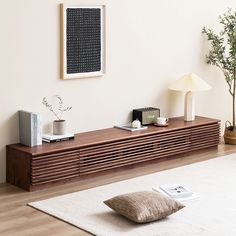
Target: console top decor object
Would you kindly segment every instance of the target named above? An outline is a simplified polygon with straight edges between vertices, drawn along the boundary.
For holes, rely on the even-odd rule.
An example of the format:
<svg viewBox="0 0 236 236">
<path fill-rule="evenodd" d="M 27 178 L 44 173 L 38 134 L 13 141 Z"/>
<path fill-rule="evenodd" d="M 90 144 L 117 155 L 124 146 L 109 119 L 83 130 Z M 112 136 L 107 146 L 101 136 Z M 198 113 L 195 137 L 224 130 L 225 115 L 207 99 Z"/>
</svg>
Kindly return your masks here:
<svg viewBox="0 0 236 236">
<path fill-rule="evenodd" d="M 193 122 L 185 122 L 181 116 L 174 118 L 170 118 L 168 122 L 168 127 L 157 127 L 153 125 L 149 125 L 147 129 L 134 132 L 115 128 L 111 128 L 75 134 L 75 138 L 69 141 L 52 143 L 44 143 L 40 146 L 33 147 L 29 147 L 19 144 L 7 145 L 6 169 L 7 177 L 7 182 L 29 191 L 40 189 L 54 185 L 86 178 L 96 175 L 101 175 L 106 171 L 113 171 L 119 168 L 130 168 L 131 165 L 143 164 L 152 162 L 162 158 L 174 158 L 179 155 L 189 155 L 196 151 L 207 148 L 217 148 L 220 138 L 220 120 L 202 117 L 197 117 Z"/>
<path fill-rule="evenodd" d="M 145 107 L 145 108 L 134 109 L 132 113 L 132 117 L 133 121 L 137 119 L 141 122 L 142 125 L 154 124 L 156 122 L 156 118 L 159 117 L 160 117 L 160 109 L 158 108 L 149 107 Z"/>
<path fill-rule="evenodd" d="M 194 73 L 190 73 L 185 75 L 184 75 L 179 79 L 173 82 L 169 87 L 169 89 L 173 90 L 186 92 L 185 97 L 184 116 L 184 120 L 187 121 L 193 121 L 195 118 L 195 105 L 194 96 L 193 92 L 198 91 L 208 90 L 212 87 L 209 85 L 203 80 L 195 74 Z"/>
<path fill-rule="evenodd" d="M 59 95 L 54 95 L 54 99 L 55 98 L 57 102 L 56 105 L 53 105 L 49 103 L 46 97 L 44 97 L 42 101 L 43 105 L 51 111 L 56 118 L 57 119 L 53 121 L 53 134 L 56 135 L 64 135 L 66 132 L 66 121 L 63 119 L 62 118 L 64 112 L 69 111 L 73 108 L 71 106 L 65 107 L 64 106 L 62 97 Z"/>
</svg>

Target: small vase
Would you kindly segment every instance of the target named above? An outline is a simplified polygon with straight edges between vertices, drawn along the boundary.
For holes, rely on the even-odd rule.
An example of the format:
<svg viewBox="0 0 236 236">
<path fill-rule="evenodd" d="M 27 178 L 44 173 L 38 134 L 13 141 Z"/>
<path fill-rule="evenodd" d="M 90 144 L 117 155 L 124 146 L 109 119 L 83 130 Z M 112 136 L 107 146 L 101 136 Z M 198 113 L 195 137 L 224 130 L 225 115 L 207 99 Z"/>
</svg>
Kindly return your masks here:
<svg viewBox="0 0 236 236">
<path fill-rule="evenodd" d="M 66 121 L 64 120 L 54 120 L 53 123 L 53 134 L 56 135 L 64 135 L 66 132 Z"/>
</svg>

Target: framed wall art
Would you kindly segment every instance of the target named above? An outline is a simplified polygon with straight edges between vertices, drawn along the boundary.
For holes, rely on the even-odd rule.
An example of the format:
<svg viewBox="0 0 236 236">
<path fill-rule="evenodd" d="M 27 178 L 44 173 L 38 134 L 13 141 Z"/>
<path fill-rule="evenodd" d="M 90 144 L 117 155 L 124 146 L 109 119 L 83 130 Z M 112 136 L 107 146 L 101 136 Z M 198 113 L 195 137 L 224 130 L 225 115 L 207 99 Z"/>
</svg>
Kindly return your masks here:
<svg viewBox="0 0 236 236">
<path fill-rule="evenodd" d="M 72 6 L 61 4 L 61 36 L 62 40 L 61 57 L 61 69 L 62 79 L 68 79 L 89 77 L 100 76 L 104 74 L 105 64 L 105 29 L 104 31 L 105 5 L 97 6 Z"/>
</svg>

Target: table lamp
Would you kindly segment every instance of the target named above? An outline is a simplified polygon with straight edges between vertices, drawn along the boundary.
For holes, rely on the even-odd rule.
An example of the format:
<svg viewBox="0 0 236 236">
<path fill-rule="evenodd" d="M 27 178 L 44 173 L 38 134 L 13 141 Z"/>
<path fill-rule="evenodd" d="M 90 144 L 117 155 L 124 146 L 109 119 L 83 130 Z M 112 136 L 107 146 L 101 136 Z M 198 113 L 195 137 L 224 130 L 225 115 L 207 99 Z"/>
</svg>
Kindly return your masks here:
<svg viewBox="0 0 236 236">
<path fill-rule="evenodd" d="M 168 88 L 171 90 L 182 91 L 186 92 L 185 99 L 184 116 L 184 120 L 187 121 L 191 121 L 195 120 L 195 113 L 194 96 L 193 92 L 198 91 L 208 90 L 211 89 L 211 86 L 206 83 L 206 82 L 196 75 L 192 73 L 191 73 L 183 76 L 179 79 L 173 82 Z"/>
</svg>

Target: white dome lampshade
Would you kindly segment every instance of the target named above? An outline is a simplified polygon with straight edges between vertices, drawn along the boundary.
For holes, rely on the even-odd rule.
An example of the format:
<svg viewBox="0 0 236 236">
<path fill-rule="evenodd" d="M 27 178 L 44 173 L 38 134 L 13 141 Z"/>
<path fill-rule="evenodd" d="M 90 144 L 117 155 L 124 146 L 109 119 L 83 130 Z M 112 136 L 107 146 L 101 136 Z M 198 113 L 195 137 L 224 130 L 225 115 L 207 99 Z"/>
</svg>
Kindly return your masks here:
<svg viewBox="0 0 236 236">
<path fill-rule="evenodd" d="M 194 97 L 192 92 L 197 91 L 211 90 L 211 86 L 208 84 L 202 79 L 195 74 L 194 73 L 190 73 L 183 76 L 179 79 L 173 82 L 168 88 L 171 90 L 182 91 L 186 92 L 185 99 L 184 119 L 186 121 L 191 121 L 195 120 L 195 112 Z"/>
</svg>

